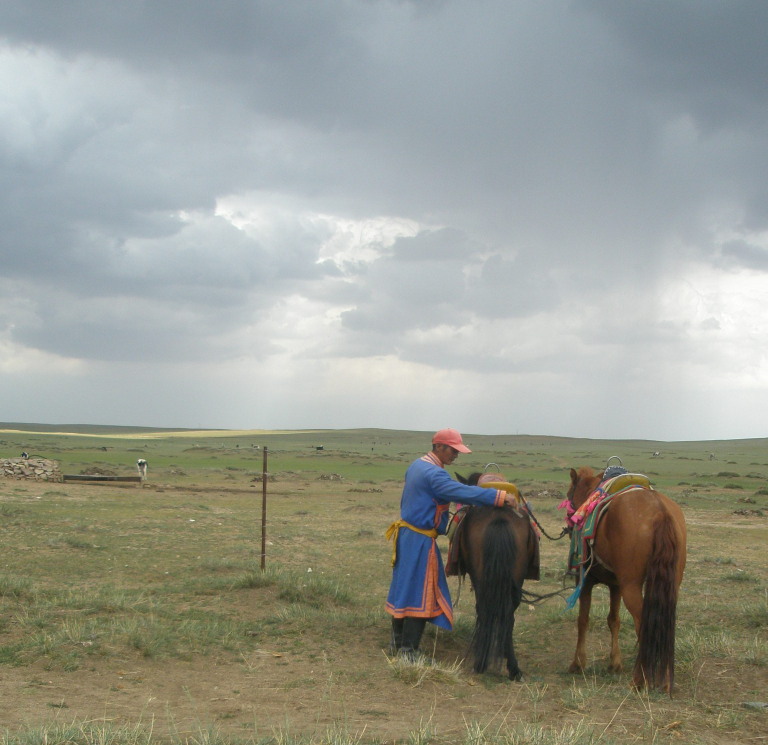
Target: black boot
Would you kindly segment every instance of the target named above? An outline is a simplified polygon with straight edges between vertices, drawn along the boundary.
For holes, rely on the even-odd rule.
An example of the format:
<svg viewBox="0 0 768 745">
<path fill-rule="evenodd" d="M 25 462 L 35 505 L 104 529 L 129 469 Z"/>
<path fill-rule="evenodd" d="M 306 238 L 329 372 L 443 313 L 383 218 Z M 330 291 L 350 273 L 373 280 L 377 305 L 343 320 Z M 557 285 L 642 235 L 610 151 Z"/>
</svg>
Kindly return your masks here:
<svg viewBox="0 0 768 745">
<path fill-rule="evenodd" d="M 418 655 L 418 651 L 422 635 L 426 625 L 426 619 L 407 617 L 404 621 L 400 654 L 411 661 L 415 661 Z"/>
<path fill-rule="evenodd" d="M 400 619 L 392 617 L 392 627 L 391 640 L 389 650 L 390 655 L 396 655 L 402 647 L 403 633 L 404 623 L 405 619 L 401 618 Z"/>
</svg>

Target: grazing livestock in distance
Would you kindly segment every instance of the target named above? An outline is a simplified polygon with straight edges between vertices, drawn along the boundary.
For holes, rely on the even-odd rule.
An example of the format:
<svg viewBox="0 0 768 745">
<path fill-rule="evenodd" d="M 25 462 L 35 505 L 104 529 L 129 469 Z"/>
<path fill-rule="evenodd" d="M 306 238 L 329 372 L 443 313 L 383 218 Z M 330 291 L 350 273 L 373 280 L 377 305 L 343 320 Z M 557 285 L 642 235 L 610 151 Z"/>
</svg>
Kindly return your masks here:
<svg viewBox="0 0 768 745">
<path fill-rule="evenodd" d="M 148 468 L 148 464 L 147 460 L 141 458 L 137 460 L 137 469 L 141 477 L 142 481 L 146 480 Z"/>
</svg>

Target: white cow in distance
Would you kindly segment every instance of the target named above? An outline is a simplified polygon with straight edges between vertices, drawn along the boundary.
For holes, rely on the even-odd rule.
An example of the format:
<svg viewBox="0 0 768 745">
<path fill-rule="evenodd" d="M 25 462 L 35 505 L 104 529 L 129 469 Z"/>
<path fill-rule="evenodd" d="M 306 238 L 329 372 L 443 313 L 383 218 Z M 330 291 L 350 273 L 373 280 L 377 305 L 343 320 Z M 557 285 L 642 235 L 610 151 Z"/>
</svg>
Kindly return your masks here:
<svg viewBox="0 0 768 745">
<path fill-rule="evenodd" d="M 141 477 L 142 481 L 146 480 L 148 468 L 148 464 L 147 460 L 141 458 L 137 460 L 137 469 Z"/>
</svg>

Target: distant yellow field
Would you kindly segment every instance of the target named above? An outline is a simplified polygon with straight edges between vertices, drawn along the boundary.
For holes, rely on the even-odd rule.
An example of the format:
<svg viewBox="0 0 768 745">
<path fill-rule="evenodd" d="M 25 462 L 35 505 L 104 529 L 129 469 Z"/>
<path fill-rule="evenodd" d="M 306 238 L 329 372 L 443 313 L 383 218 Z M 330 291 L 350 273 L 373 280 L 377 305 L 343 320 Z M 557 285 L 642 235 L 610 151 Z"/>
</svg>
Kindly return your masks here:
<svg viewBox="0 0 768 745">
<path fill-rule="evenodd" d="M 55 435 L 73 437 L 113 439 L 149 439 L 186 438 L 203 438 L 249 436 L 273 434 L 307 434 L 318 433 L 322 431 L 313 429 L 303 430 L 265 430 L 261 429 L 245 430 L 185 430 L 181 431 L 165 430 L 153 432 L 94 433 L 84 433 L 61 431 L 45 431 L 10 429 L 0 429 L 0 433 Z"/>
</svg>

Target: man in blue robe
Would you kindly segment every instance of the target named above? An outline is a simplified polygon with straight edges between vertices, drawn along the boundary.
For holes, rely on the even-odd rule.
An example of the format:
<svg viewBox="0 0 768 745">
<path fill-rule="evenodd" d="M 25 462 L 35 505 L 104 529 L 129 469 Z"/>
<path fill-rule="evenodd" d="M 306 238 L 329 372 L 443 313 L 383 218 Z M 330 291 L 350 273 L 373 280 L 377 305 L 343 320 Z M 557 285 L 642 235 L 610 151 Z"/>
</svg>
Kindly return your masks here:
<svg viewBox="0 0 768 745">
<path fill-rule="evenodd" d="M 451 502 L 473 505 L 516 506 L 515 496 L 504 491 L 462 484 L 452 479 L 445 468 L 454 462 L 460 453 L 471 453 L 456 429 L 442 429 L 432 437 L 432 450 L 412 463 L 406 473 L 400 508 L 400 518 L 387 530 L 387 537 L 394 541 L 392 580 L 385 608 L 392 617 L 392 651 L 414 660 L 427 621 L 447 630 L 452 630 L 453 612 L 451 598 L 436 537 L 446 532 Z"/>
</svg>

